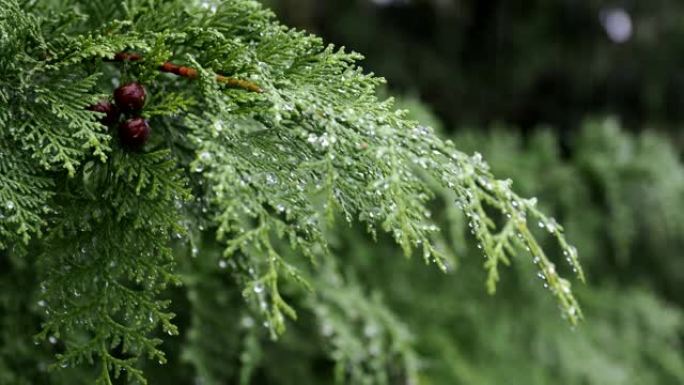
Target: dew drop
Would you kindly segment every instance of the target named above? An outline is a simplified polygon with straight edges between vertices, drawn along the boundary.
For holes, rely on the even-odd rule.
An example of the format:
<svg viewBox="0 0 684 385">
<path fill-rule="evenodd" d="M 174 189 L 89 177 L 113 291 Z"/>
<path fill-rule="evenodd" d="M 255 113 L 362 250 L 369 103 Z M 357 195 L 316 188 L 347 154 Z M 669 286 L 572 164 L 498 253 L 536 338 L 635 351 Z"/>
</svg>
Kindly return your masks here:
<svg viewBox="0 0 684 385">
<path fill-rule="evenodd" d="M 278 178 L 274 175 L 270 173 L 266 175 L 266 183 L 271 186 L 272 186 L 278 183 Z"/>
<path fill-rule="evenodd" d="M 249 328 L 253 327 L 254 323 L 254 319 L 252 317 L 248 316 L 244 316 L 241 320 L 241 326 L 245 328 Z"/>
<path fill-rule="evenodd" d="M 569 295 L 571 292 L 570 285 L 568 284 L 564 284 L 562 288 L 562 289 L 564 293 Z"/>
<path fill-rule="evenodd" d="M 548 266 L 547 270 L 547 274 L 550 275 L 554 275 L 556 273 L 555 268 L 553 264 L 552 264 Z"/>
<path fill-rule="evenodd" d="M 373 337 L 377 335 L 379 331 L 379 328 L 373 323 L 370 323 L 366 324 L 363 330 L 364 335 L 369 338 Z"/>
<path fill-rule="evenodd" d="M 333 327 L 330 323 L 326 322 L 324 322 L 321 326 L 321 333 L 322 335 L 327 337 L 332 336 L 332 335 L 334 331 Z"/>
</svg>

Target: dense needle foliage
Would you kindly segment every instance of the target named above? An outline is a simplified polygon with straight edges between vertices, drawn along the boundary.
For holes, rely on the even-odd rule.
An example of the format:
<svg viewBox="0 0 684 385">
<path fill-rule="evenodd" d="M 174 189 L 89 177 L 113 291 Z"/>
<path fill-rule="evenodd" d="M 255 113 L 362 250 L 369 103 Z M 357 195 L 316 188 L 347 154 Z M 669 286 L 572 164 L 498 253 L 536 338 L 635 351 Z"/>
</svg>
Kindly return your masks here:
<svg viewBox="0 0 684 385">
<path fill-rule="evenodd" d="M 455 263 L 429 210 L 436 197 L 463 212 L 485 258 L 488 291 L 495 291 L 501 264 L 509 264 L 511 257 L 526 255 L 572 325 L 582 317 L 568 280 L 560 277 L 553 259 L 563 259 L 583 279 L 575 248 L 566 242 L 561 225 L 538 210 L 535 199 L 524 199 L 511 190 L 512 181 L 495 179 L 479 152 L 470 157 L 396 109 L 391 100 L 379 100 L 374 91 L 383 80 L 366 74 L 354 64 L 361 56 L 328 46 L 316 37 L 281 26 L 256 1 L 240 0 L 198 4 L 181 1 L 34 1 L 0 0 L 0 252 L 2 267 L 0 377 L 11 383 L 36 383 L 45 368 L 42 353 L 56 353 L 50 383 L 146 383 L 146 375 L 168 359 L 161 346 L 162 334 L 179 334 L 170 306 L 182 301 L 196 310 L 182 322 L 190 344 L 181 350 L 170 338 L 171 359 L 190 362 L 200 377 L 220 384 L 222 376 L 209 358 L 217 342 L 236 343 L 235 335 L 223 326 L 231 320 L 245 327 L 238 374 L 224 373 L 248 383 L 260 350 L 256 334 L 265 329 L 273 340 L 284 334 L 287 318 L 321 325 L 323 338 L 319 345 L 335 363 L 333 373 L 338 382 L 361 383 L 416 382 L 417 365 L 405 327 L 383 304 L 383 300 L 343 273 L 345 263 L 328 243 L 340 221 L 362 226 L 374 237 L 390 236 L 407 256 L 415 252 L 446 271 Z M 150 98 L 143 112 L 154 132 L 144 151 L 127 151 L 87 107 L 110 94 L 113 88 L 134 79 L 146 85 Z M 168 60 L 198 69 L 197 80 L 160 73 L 159 66 Z M 216 82 L 217 73 L 256 85 L 265 91 L 260 93 Z M 547 255 L 531 229 L 540 226 L 556 240 Z M 111 62 L 118 52 L 138 52 L 144 59 L 136 62 Z M 212 329 L 201 321 L 209 311 L 226 317 Z M 30 339 L 38 322 L 41 326 L 33 349 Z M 227 279 L 238 289 L 221 292 Z M 35 359 L 42 364 L 26 370 Z"/>
</svg>

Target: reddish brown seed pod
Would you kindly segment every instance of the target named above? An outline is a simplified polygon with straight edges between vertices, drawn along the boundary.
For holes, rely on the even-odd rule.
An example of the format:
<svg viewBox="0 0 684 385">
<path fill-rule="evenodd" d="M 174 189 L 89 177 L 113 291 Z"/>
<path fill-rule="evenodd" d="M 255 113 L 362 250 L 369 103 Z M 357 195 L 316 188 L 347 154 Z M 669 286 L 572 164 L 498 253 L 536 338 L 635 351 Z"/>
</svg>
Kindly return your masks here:
<svg viewBox="0 0 684 385">
<path fill-rule="evenodd" d="M 193 78 L 193 79 L 198 77 L 198 72 L 196 69 L 188 67 L 187 74 L 188 77 Z"/>
<path fill-rule="evenodd" d="M 136 112 L 141 110 L 145 104 L 146 96 L 145 88 L 140 84 L 136 82 L 131 82 L 118 87 L 114 92 L 114 98 L 117 106 L 124 112 Z"/>
<path fill-rule="evenodd" d="M 115 125 L 118 121 L 120 116 L 120 111 L 118 107 L 110 102 L 105 100 L 102 100 L 95 104 L 87 107 L 88 110 L 98 112 L 104 113 L 105 115 L 99 119 L 100 123 L 107 126 L 111 126 Z"/>
<path fill-rule="evenodd" d="M 160 71 L 164 72 L 173 73 L 177 73 L 178 67 L 172 63 L 167 61 L 168 62 L 164 62 L 160 67 Z"/>
<path fill-rule="evenodd" d="M 184 77 L 193 79 L 197 77 L 198 75 L 197 70 L 194 69 L 189 67 L 183 66 L 181 66 L 178 70 L 179 75 Z"/>
<path fill-rule="evenodd" d="M 142 59 L 141 55 L 140 55 L 136 53 L 118 52 L 120 53 L 116 53 L 114 57 L 111 61 L 117 61 L 121 62 L 128 61 L 139 61 Z"/>
<path fill-rule="evenodd" d="M 136 150 L 141 149 L 147 142 L 150 136 L 151 129 L 147 121 L 141 117 L 135 117 L 122 122 L 119 126 L 118 132 L 121 145 L 129 149 Z"/>
</svg>

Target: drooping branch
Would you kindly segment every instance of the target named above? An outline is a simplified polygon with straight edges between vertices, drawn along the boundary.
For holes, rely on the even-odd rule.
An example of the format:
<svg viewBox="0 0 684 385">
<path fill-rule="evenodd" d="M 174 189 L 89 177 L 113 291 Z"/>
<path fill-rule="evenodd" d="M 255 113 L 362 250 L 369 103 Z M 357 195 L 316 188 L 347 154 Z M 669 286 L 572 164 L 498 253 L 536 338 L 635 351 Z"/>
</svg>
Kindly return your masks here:
<svg viewBox="0 0 684 385">
<path fill-rule="evenodd" d="M 248 91 L 260 93 L 265 92 L 262 88 L 254 83 L 249 81 L 221 75 L 216 75 L 216 80 L 221 83 L 233 88 L 240 88 Z M 167 61 L 158 67 L 161 72 L 172 73 L 176 75 L 190 79 L 195 79 L 198 77 L 198 73 L 197 69 L 191 67 L 178 65 L 168 61 Z M 135 53 L 120 52 L 115 55 L 113 61 L 122 62 L 129 61 L 134 62 L 143 60 L 142 55 Z"/>
</svg>

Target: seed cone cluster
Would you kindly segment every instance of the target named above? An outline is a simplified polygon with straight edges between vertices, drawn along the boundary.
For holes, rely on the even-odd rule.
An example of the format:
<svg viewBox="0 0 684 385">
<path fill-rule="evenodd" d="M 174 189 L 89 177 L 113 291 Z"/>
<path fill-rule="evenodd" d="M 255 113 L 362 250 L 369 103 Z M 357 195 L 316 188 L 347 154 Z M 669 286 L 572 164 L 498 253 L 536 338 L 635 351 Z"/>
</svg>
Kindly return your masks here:
<svg viewBox="0 0 684 385">
<path fill-rule="evenodd" d="M 122 109 L 122 111 L 130 113 L 138 113 L 144 106 L 146 99 L 146 92 L 143 86 L 136 82 L 131 82 L 118 87 L 114 92 L 114 99 L 117 106 Z"/>
<path fill-rule="evenodd" d="M 140 114 L 145 104 L 146 98 L 146 92 L 144 87 L 138 82 L 131 82 L 120 86 L 114 91 L 113 95 L 114 103 L 104 100 L 88 107 L 89 110 L 106 114 L 100 120 L 101 123 L 109 127 L 114 127 L 118 122 L 118 135 L 121 143 L 125 148 L 133 150 L 140 150 L 147 142 L 151 134 L 151 130 L 148 122 Z M 121 121 L 122 116 L 125 118 Z"/>
</svg>

